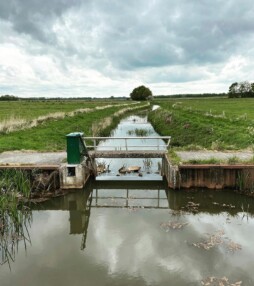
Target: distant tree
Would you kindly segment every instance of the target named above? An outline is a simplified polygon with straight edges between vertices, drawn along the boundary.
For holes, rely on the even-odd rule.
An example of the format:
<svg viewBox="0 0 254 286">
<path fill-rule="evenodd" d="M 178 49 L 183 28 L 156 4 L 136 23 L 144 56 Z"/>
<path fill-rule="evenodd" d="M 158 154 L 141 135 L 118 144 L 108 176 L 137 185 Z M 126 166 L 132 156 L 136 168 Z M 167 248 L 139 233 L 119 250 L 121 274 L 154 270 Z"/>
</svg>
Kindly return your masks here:
<svg viewBox="0 0 254 286">
<path fill-rule="evenodd" d="M 133 89 L 133 90 L 130 94 L 130 96 L 132 100 L 147 100 L 152 98 L 152 93 L 150 89 L 142 85 L 142 86 L 137 87 Z"/>
<path fill-rule="evenodd" d="M 247 81 L 245 81 L 238 83 L 236 82 L 230 85 L 228 95 L 230 98 L 237 97 L 242 97 L 240 98 L 249 97 L 254 97 L 254 84 Z"/>
<path fill-rule="evenodd" d="M 0 101 L 15 101 L 19 100 L 19 98 L 12 95 L 3 95 L 1 96 L 0 97 Z"/>
<path fill-rule="evenodd" d="M 251 90 L 253 94 L 254 92 L 254 83 L 251 83 Z"/>
<path fill-rule="evenodd" d="M 247 81 L 243 81 L 245 82 L 241 82 L 240 85 L 239 90 L 242 95 L 243 98 L 244 96 L 244 95 L 249 93 L 250 91 L 251 93 L 251 84 Z"/>
<path fill-rule="evenodd" d="M 234 84 L 233 82 L 229 88 L 229 92 L 227 93 L 229 93 L 229 97 L 237 97 L 238 92 L 239 92 L 238 88 L 238 84 L 236 81 Z"/>
</svg>

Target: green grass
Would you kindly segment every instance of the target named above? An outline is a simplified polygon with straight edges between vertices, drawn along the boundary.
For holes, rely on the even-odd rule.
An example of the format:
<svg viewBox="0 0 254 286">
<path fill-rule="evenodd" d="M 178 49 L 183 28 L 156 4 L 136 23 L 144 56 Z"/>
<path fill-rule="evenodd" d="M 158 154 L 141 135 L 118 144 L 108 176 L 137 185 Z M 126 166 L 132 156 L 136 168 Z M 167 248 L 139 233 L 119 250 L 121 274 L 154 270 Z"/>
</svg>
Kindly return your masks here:
<svg viewBox="0 0 254 286">
<path fill-rule="evenodd" d="M 37 126 L 29 129 L 23 130 L 1 135 L 0 140 L 0 152 L 11 150 L 27 150 L 50 151 L 57 151 L 66 149 L 66 140 L 65 135 L 71 132 L 75 132 L 82 131 L 86 135 L 92 136 L 92 127 L 94 123 L 98 122 L 103 119 L 126 107 L 114 106 L 106 109 L 98 110 L 88 113 L 82 113 L 72 117 L 66 117 L 60 120 L 52 120 L 43 122 Z M 100 132 L 102 136 L 109 133 L 111 128 L 117 124 L 116 118 L 112 122 L 112 126 L 107 126 L 106 130 Z"/>
<path fill-rule="evenodd" d="M 171 146 L 189 149 L 189 146 L 199 146 L 199 148 L 204 148 L 216 150 L 234 149 L 240 149 L 252 147 L 254 143 L 254 116 L 252 111 L 254 107 L 254 99 L 228 99 L 218 98 L 214 99 L 206 98 L 207 99 L 191 100 L 180 100 L 154 101 L 155 104 L 159 104 L 162 108 L 154 112 L 150 112 L 149 118 L 157 132 L 163 135 L 172 135 Z M 245 117 L 241 115 L 246 114 Z"/>
<path fill-rule="evenodd" d="M 159 102 L 165 106 L 172 105 L 176 104 L 176 108 L 186 109 L 190 109 L 194 112 L 206 113 L 207 112 L 213 115 L 225 115 L 225 117 L 233 119 L 242 118 L 246 118 L 246 115 L 248 120 L 254 120 L 254 98 L 244 98 L 246 99 L 238 98 L 231 99 L 225 98 L 200 98 L 198 99 L 170 99 L 167 101 L 164 100 L 164 102 L 161 101 Z"/>
</svg>

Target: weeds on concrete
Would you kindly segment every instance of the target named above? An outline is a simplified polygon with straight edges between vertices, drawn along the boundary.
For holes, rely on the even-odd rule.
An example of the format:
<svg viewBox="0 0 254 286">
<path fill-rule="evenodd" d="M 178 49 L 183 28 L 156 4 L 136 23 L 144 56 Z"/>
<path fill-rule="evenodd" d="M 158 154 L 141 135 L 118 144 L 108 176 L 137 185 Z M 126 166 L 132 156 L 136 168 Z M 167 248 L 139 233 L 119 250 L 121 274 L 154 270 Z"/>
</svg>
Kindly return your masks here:
<svg viewBox="0 0 254 286">
<path fill-rule="evenodd" d="M 203 160 L 199 159 L 192 159 L 185 162 L 183 163 L 196 164 L 220 164 L 221 162 L 222 161 L 213 157 L 211 157 L 211 158 Z"/>
<path fill-rule="evenodd" d="M 172 165 L 179 165 L 181 163 L 181 159 L 180 158 L 176 153 L 174 150 L 175 149 L 169 149 L 168 153 L 169 159 Z"/>
</svg>

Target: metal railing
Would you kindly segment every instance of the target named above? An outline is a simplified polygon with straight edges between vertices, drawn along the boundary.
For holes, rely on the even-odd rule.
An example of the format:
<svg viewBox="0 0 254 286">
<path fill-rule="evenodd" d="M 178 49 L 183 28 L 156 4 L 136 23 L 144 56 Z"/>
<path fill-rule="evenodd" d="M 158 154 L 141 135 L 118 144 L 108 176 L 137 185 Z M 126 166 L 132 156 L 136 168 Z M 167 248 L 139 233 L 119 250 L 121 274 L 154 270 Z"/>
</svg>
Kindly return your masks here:
<svg viewBox="0 0 254 286">
<path fill-rule="evenodd" d="M 83 140 L 87 149 L 97 151 L 97 150 L 118 151 L 129 151 L 156 150 L 165 151 L 168 149 L 170 142 L 171 136 L 164 136 L 144 137 L 140 136 L 138 137 L 83 137 Z M 105 140 L 111 140 L 108 142 L 111 142 L 115 140 L 119 140 L 120 141 L 115 144 L 107 145 L 103 145 L 103 142 L 105 142 Z M 139 145 L 131 145 L 135 140 L 139 143 L 141 144 Z M 94 145 L 88 145 L 87 142 L 88 140 L 88 143 L 92 141 Z M 148 144 L 154 144 L 152 145 L 145 144 L 152 141 L 153 142 Z"/>
</svg>

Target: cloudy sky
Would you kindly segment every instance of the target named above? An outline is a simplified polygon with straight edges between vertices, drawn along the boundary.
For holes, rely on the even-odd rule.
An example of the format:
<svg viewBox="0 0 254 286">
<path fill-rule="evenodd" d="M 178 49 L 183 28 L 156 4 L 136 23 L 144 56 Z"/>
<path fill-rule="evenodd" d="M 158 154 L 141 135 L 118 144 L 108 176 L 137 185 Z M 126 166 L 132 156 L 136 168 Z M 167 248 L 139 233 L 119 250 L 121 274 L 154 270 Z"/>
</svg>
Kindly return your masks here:
<svg viewBox="0 0 254 286">
<path fill-rule="evenodd" d="M 254 0 L 201 0 L 131 0 L 125 1 L 115 0 L 3 0 L 0 3 L 0 94 L 13 94 L 19 96 L 89 96 L 93 97 L 112 96 L 128 96 L 132 89 L 141 84 L 148 85 L 155 95 L 164 94 L 212 92 L 227 92 L 229 85 L 235 81 L 254 81 Z"/>
</svg>

